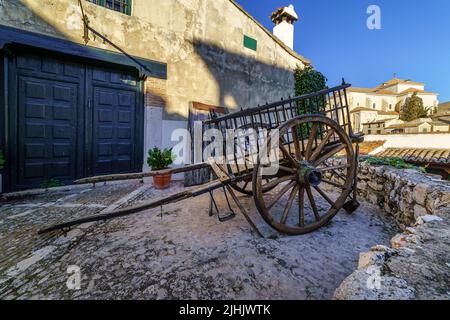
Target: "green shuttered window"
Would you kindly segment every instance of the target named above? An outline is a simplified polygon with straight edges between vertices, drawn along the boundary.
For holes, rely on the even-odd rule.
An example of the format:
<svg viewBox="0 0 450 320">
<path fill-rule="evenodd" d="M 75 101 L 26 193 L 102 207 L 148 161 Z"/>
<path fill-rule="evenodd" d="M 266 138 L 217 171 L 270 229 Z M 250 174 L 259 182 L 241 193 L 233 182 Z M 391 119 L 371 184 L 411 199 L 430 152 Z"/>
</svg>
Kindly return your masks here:
<svg viewBox="0 0 450 320">
<path fill-rule="evenodd" d="M 132 0 L 86 0 L 89 2 L 108 8 L 128 15 L 131 15 Z"/>
<path fill-rule="evenodd" d="M 257 49 L 257 40 L 245 35 L 244 34 L 244 38 L 243 42 L 244 46 L 245 47 L 252 50 L 256 51 Z"/>
</svg>

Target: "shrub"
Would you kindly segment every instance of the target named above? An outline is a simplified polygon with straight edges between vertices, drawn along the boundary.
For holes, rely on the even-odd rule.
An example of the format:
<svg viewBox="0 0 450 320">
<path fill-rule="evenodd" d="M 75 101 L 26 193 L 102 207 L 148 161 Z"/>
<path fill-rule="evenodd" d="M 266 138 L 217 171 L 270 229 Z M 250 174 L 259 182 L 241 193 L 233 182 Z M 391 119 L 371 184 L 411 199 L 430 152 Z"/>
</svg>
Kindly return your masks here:
<svg viewBox="0 0 450 320">
<path fill-rule="evenodd" d="M 174 161 L 176 156 L 172 153 L 172 149 L 166 149 L 162 150 L 156 147 L 150 150 L 149 149 L 147 161 L 148 164 L 152 169 L 154 171 L 167 169 Z"/>
<path fill-rule="evenodd" d="M 414 169 L 424 173 L 426 172 L 426 168 L 422 167 L 418 167 L 407 163 L 401 158 L 397 157 L 380 157 L 366 156 L 368 157 L 363 157 L 362 156 L 361 161 L 365 162 L 371 165 L 376 165 L 380 166 L 383 165 L 390 166 L 394 167 L 398 169 Z"/>
</svg>

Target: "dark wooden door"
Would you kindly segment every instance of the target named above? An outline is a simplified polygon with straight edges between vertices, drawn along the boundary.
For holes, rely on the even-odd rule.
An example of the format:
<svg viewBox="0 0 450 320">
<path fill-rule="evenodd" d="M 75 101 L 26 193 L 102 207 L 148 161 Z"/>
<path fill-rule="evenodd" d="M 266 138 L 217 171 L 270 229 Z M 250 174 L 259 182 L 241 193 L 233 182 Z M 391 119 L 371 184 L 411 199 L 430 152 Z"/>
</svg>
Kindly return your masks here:
<svg viewBox="0 0 450 320">
<path fill-rule="evenodd" d="M 91 144 L 92 152 L 92 174 L 96 175 L 134 172 L 135 168 L 136 155 L 135 148 L 137 146 L 136 135 L 136 88 L 137 79 L 130 78 L 130 75 L 117 73 L 105 70 L 96 69 L 92 71 L 92 140 Z"/>
<path fill-rule="evenodd" d="M 79 129 L 83 122 L 81 111 L 83 99 L 83 87 L 84 71 L 82 65 L 34 55 L 21 54 L 16 57 L 11 65 L 11 75 L 9 81 L 10 107 L 8 111 L 9 115 L 9 147 L 8 164 L 11 189 L 15 190 L 41 186 L 44 181 L 56 179 L 66 183 L 70 182 L 77 178 L 81 161 L 79 150 L 80 146 Z"/>
<path fill-rule="evenodd" d="M 9 113 L 8 162 L 8 190 L 16 190 L 39 187 L 46 181 L 54 179 L 69 184 L 77 179 L 89 176 L 107 174 L 136 172 L 142 170 L 143 126 L 143 99 L 139 79 L 131 72 L 117 70 L 113 68 L 97 68 L 81 63 L 76 63 L 71 59 L 56 58 L 24 53 L 19 53 L 11 60 L 9 82 Z"/>
</svg>

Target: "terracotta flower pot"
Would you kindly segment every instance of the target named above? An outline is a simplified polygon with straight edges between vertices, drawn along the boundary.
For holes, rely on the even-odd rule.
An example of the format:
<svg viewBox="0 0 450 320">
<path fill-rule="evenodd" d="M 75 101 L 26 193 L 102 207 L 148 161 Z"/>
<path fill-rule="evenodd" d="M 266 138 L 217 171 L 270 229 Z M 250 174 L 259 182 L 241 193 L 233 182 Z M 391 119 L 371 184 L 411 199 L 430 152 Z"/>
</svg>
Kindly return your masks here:
<svg viewBox="0 0 450 320">
<path fill-rule="evenodd" d="M 157 175 L 153 177 L 153 181 L 155 188 L 160 189 L 165 189 L 169 187 L 170 186 L 172 174 L 168 173 L 169 174 Z"/>
</svg>

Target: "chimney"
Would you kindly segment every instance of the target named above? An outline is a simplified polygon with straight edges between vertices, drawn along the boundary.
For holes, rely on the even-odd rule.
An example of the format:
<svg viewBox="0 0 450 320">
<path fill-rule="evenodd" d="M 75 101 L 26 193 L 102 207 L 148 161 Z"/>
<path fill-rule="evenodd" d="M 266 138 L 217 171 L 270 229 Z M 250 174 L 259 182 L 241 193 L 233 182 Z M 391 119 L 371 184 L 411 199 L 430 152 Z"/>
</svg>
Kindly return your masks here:
<svg viewBox="0 0 450 320">
<path fill-rule="evenodd" d="M 273 34 L 277 37 L 290 48 L 293 49 L 294 43 L 294 23 L 300 19 L 294 9 L 294 7 L 292 4 L 286 7 L 280 7 L 272 14 L 271 19 L 275 24 L 275 26 L 273 30 Z"/>
</svg>

